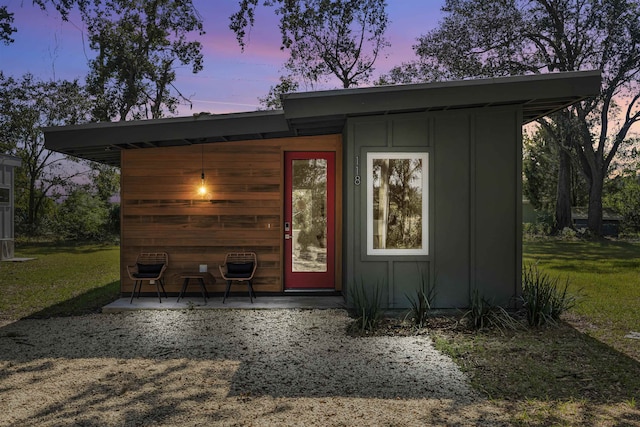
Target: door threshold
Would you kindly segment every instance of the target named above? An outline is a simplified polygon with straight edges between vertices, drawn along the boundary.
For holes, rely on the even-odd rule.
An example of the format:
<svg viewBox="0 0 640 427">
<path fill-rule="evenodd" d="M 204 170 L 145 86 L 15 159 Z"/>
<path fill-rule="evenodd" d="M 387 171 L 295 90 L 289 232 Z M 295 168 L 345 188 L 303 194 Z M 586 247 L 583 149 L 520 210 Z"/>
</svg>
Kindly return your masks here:
<svg viewBox="0 0 640 427">
<path fill-rule="evenodd" d="M 296 293 L 305 294 L 313 293 L 324 294 L 332 294 L 341 295 L 341 292 L 334 289 L 318 288 L 303 288 L 299 289 L 285 289 L 284 292 L 286 294 L 298 294 Z"/>
</svg>

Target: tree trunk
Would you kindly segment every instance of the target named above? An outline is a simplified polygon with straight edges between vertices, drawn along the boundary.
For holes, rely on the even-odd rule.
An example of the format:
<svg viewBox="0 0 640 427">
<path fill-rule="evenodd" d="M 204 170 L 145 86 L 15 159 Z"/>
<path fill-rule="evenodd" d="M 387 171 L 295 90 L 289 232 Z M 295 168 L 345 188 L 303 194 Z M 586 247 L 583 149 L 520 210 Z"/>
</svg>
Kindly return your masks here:
<svg viewBox="0 0 640 427">
<path fill-rule="evenodd" d="M 604 175 L 601 169 L 594 169 L 592 178 L 590 182 L 589 191 L 588 216 L 587 227 L 588 225 L 589 230 L 594 238 L 598 238 L 602 237 L 602 223 L 603 219 L 602 196 L 603 191 Z"/>
<path fill-rule="evenodd" d="M 571 203 L 571 157 L 564 149 L 558 149 L 559 156 L 558 175 L 557 192 L 555 216 L 555 227 L 554 231 L 559 232 L 563 230 L 566 227 L 572 228 Z"/>
<path fill-rule="evenodd" d="M 379 239 L 377 248 L 386 249 L 387 241 L 386 243 L 389 218 L 389 161 L 388 159 L 381 162 L 380 179 L 380 186 L 378 192 L 379 210 L 378 215 L 378 237 Z"/>
<path fill-rule="evenodd" d="M 31 235 L 35 235 L 36 227 L 37 214 L 36 207 L 36 185 L 34 177 L 29 177 L 29 185 L 27 221 L 27 232 Z"/>
</svg>

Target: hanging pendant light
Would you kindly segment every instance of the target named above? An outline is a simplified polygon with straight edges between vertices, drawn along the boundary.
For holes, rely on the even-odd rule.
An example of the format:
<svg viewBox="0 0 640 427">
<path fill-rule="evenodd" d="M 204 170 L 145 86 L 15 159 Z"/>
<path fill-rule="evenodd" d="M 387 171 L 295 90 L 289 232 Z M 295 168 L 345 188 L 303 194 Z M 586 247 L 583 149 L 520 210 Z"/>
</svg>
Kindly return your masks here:
<svg viewBox="0 0 640 427">
<path fill-rule="evenodd" d="M 207 193 L 207 189 L 205 183 L 204 162 L 204 144 L 202 144 L 201 147 L 202 151 L 201 152 L 201 183 L 199 188 L 198 189 L 198 194 L 203 198 L 205 197 Z"/>
</svg>

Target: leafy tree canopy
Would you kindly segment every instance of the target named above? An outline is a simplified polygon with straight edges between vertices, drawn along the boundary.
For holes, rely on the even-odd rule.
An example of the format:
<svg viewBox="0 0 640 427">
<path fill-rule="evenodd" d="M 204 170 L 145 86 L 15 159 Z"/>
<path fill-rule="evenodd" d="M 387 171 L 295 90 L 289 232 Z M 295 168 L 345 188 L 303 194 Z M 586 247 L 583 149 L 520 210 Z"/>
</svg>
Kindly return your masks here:
<svg viewBox="0 0 640 427">
<path fill-rule="evenodd" d="M 77 81 L 61 81 L 41 82 L 28 73 L 20 79 L 6 78 L 0 71 L 0 152 L 12 154 L 21 158 L 22 166 L 19 170 L 16 188 L 17 211 L 22 217 L 21 224 L 25 227 L 24 231 L 31 234 L 36 233 L 44 216 L 44 208 L 47 204 L 51 193 L 58 192 L 70 183 L 74 177 L 81 173 L 71 167 L 63 167 L 63 157 L 46 149 L 44 145 L 43 127 L 69 125 L 88 121 L 86 113 L 89 109 L 88 97 Z"/>
<path fill-rule="evenodd" d="M 635 0 L 447 0 L 443 9 L 445 16 L 438 28 L 420 37 L 414 49 L 419 58 L 415 62 L 398 67 L 382 80 L 391 83 L 403 80 L 435 80 L 512 75 L 562 71 L 601 70 L 604 81 L 599 96 L 574 106 L 562 120 L 571 127 L 573 136 L 572 141 L 555 141 L 573 152 L 589 184 L 589 228 L 597 235 L 601 235 L 603 181 L 620 146 L 625 143 L 629 130 L 640 118 L 638 76 L 640 72 L 640 4 Z"/>
<path fill-rule="evenodd" d="M 85 188 L 79 187 L 70 193 L 60 206 L 59 212 L 59 220 L 57 221 L 58 235 L 70 240 L 83 240 L 96 241 L 103 240 L 105 236 L 105 225 L 109 219 L 109 211 L 106 205 L 100 199 Z"/>
<path fill-rule="evenodd" d="M 556 203 L 559 166 L 558 157 L 558 151 L 563 149 L 558 145 L 552 142 L 553 138 L 547 135 L 548 129 L 540 128 L 530 135 L 525 133 L 523 140 L 523 194 L 531 203 L 535 209 L 546 213 L 554 212 Z M 572 161 L 568 170 L 571 183 L 571 191 L 570 196 L 571 206 L 582 206 L 587 200 L 587 190 L 584 178 Z"/>
<path fill-rule="evenodd" d="M 44 11 L 48 5 L 53 6 L 60 14 L 63 19 L 67 21 L 69 12 L 76 4 L 81 7 L 85 7 L 89 4 L 91 0 L 32 0 L 32 3 L 39 6 Z"/>
<path fill-rule="evenodd" d="M 14 41 L 11 37 L 11 34 L 15 32 L 16 28 L 11 26 L 14 20 L 13 13 L 9 12 L 6 6 L 0 6 L 0 41 L 7 45 L 8 45 Z"/>
<path fill-rule="evenodd" d="M 298 92 L 299 85 L 292 76 L 280 76 L 280 83 L 271 87 L 269 92 L 265 98 L 257 98 L 264 109 L 269 110 L 282 109 L 282 103 L 281 98 L 283 94 Z"/>
<path fill-rule="evenodd" d="M 32 4 L 38 6 L 44 11 L 48 5 L 53 6 L 60 14 L 63 20 L 68 20 L 69 11 L 77 4 L 82 7 L 87 4 L 91 0 L 32 0 Z M 11 26 L 14 20 L 13 13 L 9 11 L 7 6 L 0 6 L 0 41 L 2 41 L 6 44 L 11 44 L 14 40 L 10 37 L 12 33 L 17 32 L 17 28 Z"/>
<path fill-rule="evenodd" d="M 95 97 L 94 119 L 104 121 L 162 117 L 164 111 L 175 113 L 179 99 L 187 100 L 173 85 L 176 78 L 175 69 L 178 65 L 189 66 L 194 74 L 203 69 L 202 45 L 199 41 L 190 40 L 190 34 L 204 35 L 201 19 L 190 0 L 159 0 L 141 1 L 119 0 L 95 0 L 82 5 L 81 12 L 89 34 L 90 48 L 97 52 L 97 57 L 89 62 L 90 72 L 87 80 L 89 92 Z"/>
<path fill-rule="evenodd" d="M 291 73 L 308 82 L 314 83 L 329 76 L 336 76 L 345 88 L 368 81 L 374 68 L 374 64 L 381 52 L 388 44 L 384 36 L 388 23 L 385 0 L 264 0 L 262 5 L 275 7 L 275 13 L 280 16 L 281 49 L 289 49 L 290 57 L 284 67 Z M 255 23 L 255 12 L 260 0 L 239 0 L 239 12 L 231 16 L 230 28 L 235 32 L 239 44 L 244 49 L 247 29 Z"/>
<path fill-rule="evenodd" d="M 634 170 L 627 170 L 616 176 L 606 184 L 607 190 L 603 202 L 604 206 L 623 216 L 622 225 L 623 232 L 631 234 L 636 234 L 640 233 L 640 175 Z"/>
</svg>

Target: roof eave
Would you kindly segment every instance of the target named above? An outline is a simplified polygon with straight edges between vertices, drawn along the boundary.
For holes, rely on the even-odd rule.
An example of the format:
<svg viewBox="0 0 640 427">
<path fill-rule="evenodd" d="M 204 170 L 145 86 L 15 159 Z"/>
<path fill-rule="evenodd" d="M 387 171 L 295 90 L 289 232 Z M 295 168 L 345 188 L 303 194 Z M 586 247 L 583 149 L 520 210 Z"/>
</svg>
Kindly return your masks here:
<svg viewBox="0 0 640 427">
<path fill-rule="evenodd" d="M 295 93 L 283 96 L 283 110 L 261 111 L 216 115 L 203 114 L 186 117 L 124 122 L 94 123 L 45 129 L 46 148 L 63 153 L 116 166 L 120 166 L 120 151 L 127 149 L 174 146 L 247 139 L 262 139 L 343 132 L 347 117 L 396 113 L 436 111 L 469 108 L 515 106 L 522 109 L 522 125 L 531 122 L 589 97 L 600 93 L 601 75 L 599 71 L 588 71 L 446 82 Z"/>
<path fill-rule="evenodd" d="M 281 110 L 219 115 L 197 115 L 186 117 L 120 122 L 90 123 L 81 125 L 45 128 L 45 147 L 62 153 L 116 166 L 120 166 L 120 151 L 127 149 L 145 148 L 186 145 L 242 139 L 265 139 L 288 134 L 290 130 Z"/>
<path fill-rule="evenodd" d="M 532 117 L 524 117 L 525 123 L 533 120 L 599 93 L 601 82 L 601 75 L 599 71 L 573 72 L 459 81 L 364 88 L 287 94 L 283 96 L 284 113 L 288 121 L 318 116 L 343 114 L 348 115 L 386 114 L 391 112 L 412 111 L 437 111 L 468 106 L 485 107 L 520 104 L 530 104 L 538 100 L 558 100 Z"/>
</svg>

